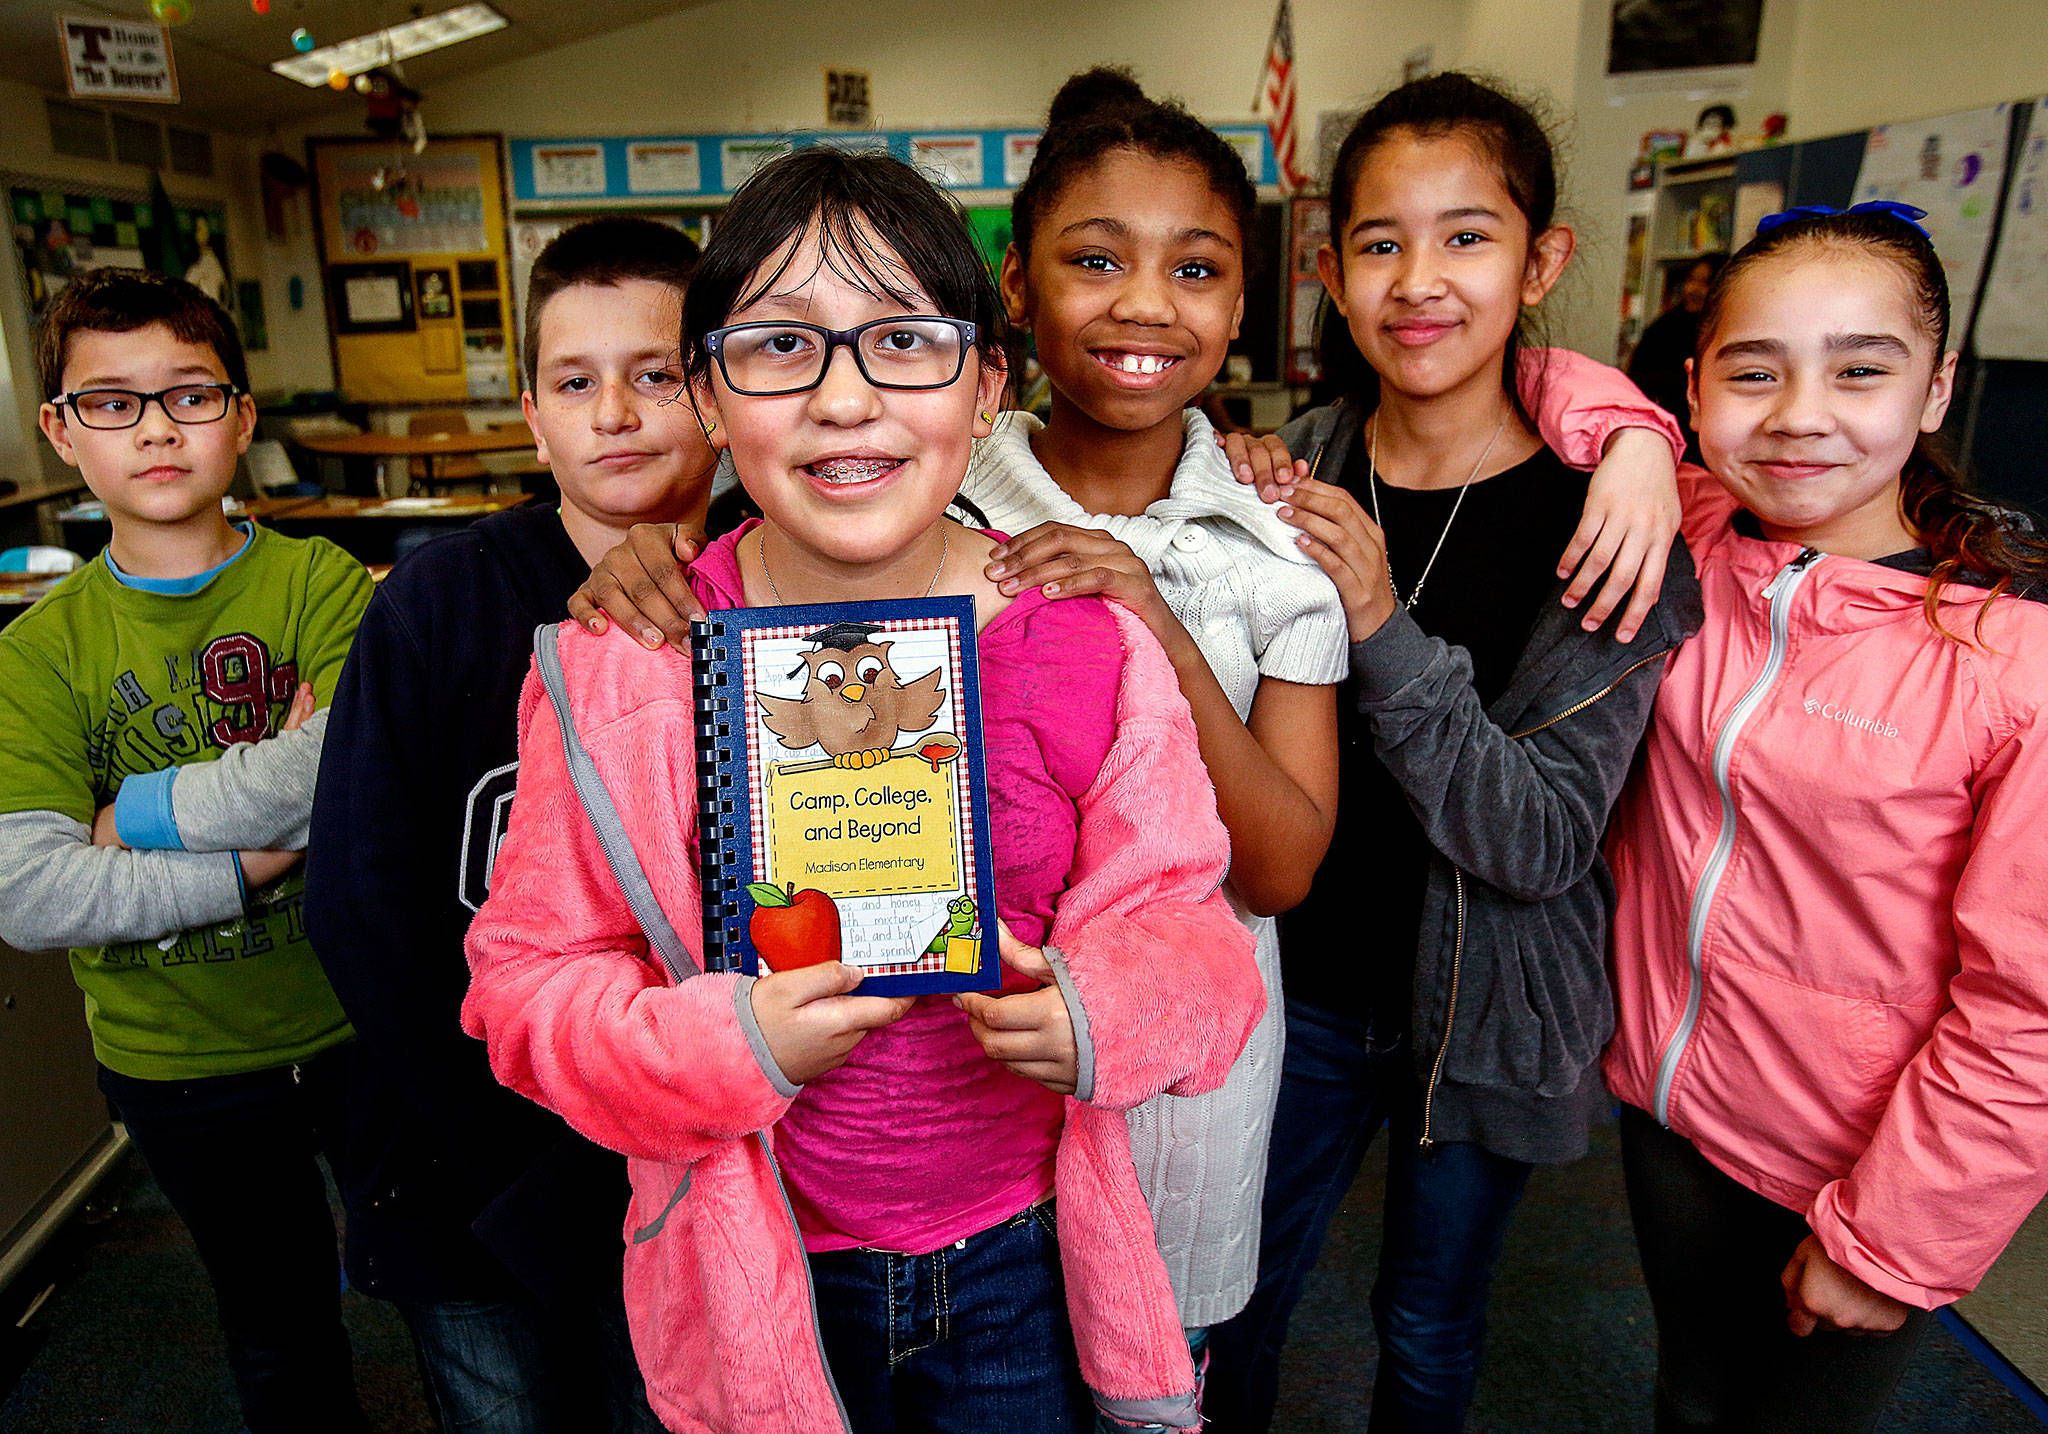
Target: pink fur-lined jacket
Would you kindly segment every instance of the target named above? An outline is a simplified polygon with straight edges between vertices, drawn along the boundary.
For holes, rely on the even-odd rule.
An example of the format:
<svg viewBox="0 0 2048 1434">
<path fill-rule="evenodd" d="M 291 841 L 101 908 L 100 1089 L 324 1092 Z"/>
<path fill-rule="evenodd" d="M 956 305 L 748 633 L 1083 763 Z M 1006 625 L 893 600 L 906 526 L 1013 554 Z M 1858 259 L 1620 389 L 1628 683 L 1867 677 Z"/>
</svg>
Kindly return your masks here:
<svg viewBox="0 0 2048 1434">
<path fill-rule="evenodd" d="M 578 797 L 555 712 L 536 671 L 522 692 L 519 790 L 488 900 L 470 929 L 465 1030 L 486 1040 L 497 1078 L 560 1114 L 588 1138 L 628 1155 L 633 1194 L 625 1227 L 625 1290 L 630 1326 L 652 1406 L 669 1429 L 690 1434 L 807 1434 L 848 1428 L 819 1343 L 806 1257 L 773 1157 L 774 1127 L 795 1094 L 768 1057 L 749 1004 L 751 977 L 719 972 L 672 981 L 638 925 Z M 1056 1157 L 1057 1223 L 1069 1308 L 1084 1377 L 1107 1409 L 1192 1427 L 1195 1375 L 1130 1149 L 1125 1111 L 1158 1094 L 1195 1095 L 1222 1084 L 1265 1005 L 1249 935 L 1220 892 L 1229 852 L 1190 714 L 1163 650 L 1138 620 L 1111 605 L 1124 650 L 1115 738 L 1098 777 L 1079 802 L 1074 865 L 1044 949 L 1058 967 L 1084 1051 L 1079 1098 L 1069 1099 Z M 648 654 L 619 629 L 597 638 L 567 623 L 540 638 L 558 654 L 574 729 L 690 962 L 702 959 L 689 660 L 667 649 Z"/>
</svg>

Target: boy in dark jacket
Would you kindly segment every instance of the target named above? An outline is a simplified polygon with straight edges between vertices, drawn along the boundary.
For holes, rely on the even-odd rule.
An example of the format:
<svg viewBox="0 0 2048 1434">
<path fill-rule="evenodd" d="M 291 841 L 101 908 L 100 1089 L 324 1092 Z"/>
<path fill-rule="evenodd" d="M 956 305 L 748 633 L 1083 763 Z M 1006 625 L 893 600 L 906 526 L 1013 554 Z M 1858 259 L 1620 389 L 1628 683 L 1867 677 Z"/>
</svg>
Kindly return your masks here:
<svg viewBox="0 0 2048 1434">
<path fill-rule="evenodd" d="M 698 254 L 686 235 L 649 219 L 613 218 L 576 225 L 545 247 L 532 270 L 524 336 L 525 416 L 562 492 L 561 507 L 517 507 L 427 544 L 398 566 L 375 595 L 335 697 L 314 811 L 306 916 L 316 950 L 361 1038 L 368 1077 L 353 1116 L 345 1266 L 358 1289 L 395 1302 L 408 1322 L 441 1426 L 502 1431 L 656 1430 L 624 1330 L 619 1235 L 628 1198 L 624 1162 L 493 1080 L 483 1046 L 462 1034 L 458 1016 L 469 979 L 462 940 L 486 893 L 517 777 L 517 705 L 537 625 L 559 621 L 591 564 L 637 522 L 676 522 L 702 532 L 715 457 L 681 388 L 680 301 Z"/>
</svg>

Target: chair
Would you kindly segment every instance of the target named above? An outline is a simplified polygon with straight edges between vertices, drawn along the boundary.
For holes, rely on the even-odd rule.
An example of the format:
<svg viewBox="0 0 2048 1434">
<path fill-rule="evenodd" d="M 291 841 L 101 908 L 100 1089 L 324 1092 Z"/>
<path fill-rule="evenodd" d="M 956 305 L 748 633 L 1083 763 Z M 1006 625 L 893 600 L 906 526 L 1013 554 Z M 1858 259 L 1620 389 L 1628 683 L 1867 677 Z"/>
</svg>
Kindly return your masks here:
<svg viewBox="0 0 2048 1434">
<path fill-rule="evenodd" d="M 84 564 L 80 555 L 65 548 L 50 546 L 12 547 L 0 552 L 0 573 L 61 575 L 75 570 Z"/>
<path fill-rule="evenodd" d="M 378 492 L 377 469 L 379 460 L 373 457 L 315 453 L 302 449 L 300 462 L 294 465 L 309 473 L 308 481 L 318 482 L 323 490 L 359 494 Z M 363 426 L 332 412 L 285 418 L 281 421 L 282 435 L 288 445 L 302 439 L 361 435 Z"/>
<path fill-rule="evenodd" d="M 492 485 L 492 474 L 475 455 L 452 454 L 431 459 L 419 457 L 409 460 L 410 492 L 432 491 L 441 484 L 477 483 L 487 492 Z M 438 433 L 468 434 L 472 431 L 466 414 L 452 410 L 435 410 L 412 414 L 407 420 L 407 432 L 410 437 Z"/>
</svg>

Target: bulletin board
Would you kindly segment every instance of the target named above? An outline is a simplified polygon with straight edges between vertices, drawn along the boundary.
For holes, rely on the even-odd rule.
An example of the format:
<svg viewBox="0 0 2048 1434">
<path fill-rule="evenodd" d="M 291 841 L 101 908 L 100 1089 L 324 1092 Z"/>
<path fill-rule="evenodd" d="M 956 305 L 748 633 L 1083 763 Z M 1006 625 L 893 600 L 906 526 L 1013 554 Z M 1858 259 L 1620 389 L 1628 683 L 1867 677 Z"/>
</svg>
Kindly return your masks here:
<svg viewBox="0 0 2048 1434">
<path fill-rule="evenodd" d="M 1989 273 L 1975 333 L 1976 351 L 1985 359 L 2048 362 L 2048 98 L 2028 107 L 2025 132 L 2014 174 L 2008 188 L 1996 255 Z"/>
<path fill-rule="evenodd" d="M 422 152 L 386 141 L 312 140 L 309 145 L 328 318 L 339 388 L 354 400 L 376 403 L 456 403 L 510 399 L 519 393 L 502 141 L 496 135 L 435 138 Z"/>
<path fill-rule="evenodd" d="M 1946 271 L 1954 320 L 1950 347 L 1960 347 L 1967 332 L 1998 217 L 2012 122 L 2012 105 L 2000 105 L 1913 122 L 1876 126 L 1868 135 L 1854 193 L 1855 202 L 1886 200 L 1911 204 L 1927 212 L 1920 225 L 1930 234 Z"/>
<path fill-rule="evenodd" d="M 165 242 L 154 232 L 160 216 L 145 197 L 117 197 L 110 191 L 71 192 L 71 187 L 16 185 L 8 193 L 9 213 L 25 286 L 26 309 L 31 318 L 38 317 L 53 295 L 77 272 L 103 265 L 162 270 Z M 169 217 L 179 232 L 172 251 L 196 255 L 203 241 L 225 268 L 225 215 L 219 207 L 172 205 Z"/>
<path fill-rule="evenodd" d="M 553 207 L 584 208 L 599 200 L 629 206 L 728 196 L 762 163 L 792 149 L 818 145 L 885 151 L 923 169 L 945 188 L 958 191 L 1010 191 L 1021 185 L 1039 142 L 1038 130 L 935 129 L 927 131 L 806 132 L 527 139 L 511 140 L 511 175 L 514 200 L 523 211 Z M 1215 131 L 1238 150 L 1255 185 L 1278 184 L 1278 166 L 1264 125 L 1217 125 Z"/>
</svg>

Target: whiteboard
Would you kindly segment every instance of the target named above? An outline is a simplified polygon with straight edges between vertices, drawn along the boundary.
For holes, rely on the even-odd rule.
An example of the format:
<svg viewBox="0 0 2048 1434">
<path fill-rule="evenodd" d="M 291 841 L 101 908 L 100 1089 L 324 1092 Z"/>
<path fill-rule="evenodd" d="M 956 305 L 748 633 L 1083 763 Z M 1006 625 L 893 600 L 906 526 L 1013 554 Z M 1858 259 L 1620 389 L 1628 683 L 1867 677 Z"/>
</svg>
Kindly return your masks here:
<svg viewBox="0 0 2048 1434">
<path fill-rule="evenodd" d="M 1982 275 L 1994 224 L 2009 130 L 2010 106 L 2002 105 L 1922 121 L 1874 127 L 1870 133 L 1854 194 L 1854 203 L 1883 199 L 1911 204 L 1928 212 L 1921 223 L 1931 236 L 1946 271 L 1951 295 L 1951 347 L 1960 345 Z"/>
<path fill-rule="evenodd" d="M 2048 98 L 2035 103 L 2007 200 L 1999 244 L 1989 272 L 1975 338 L 1976 353 L 1985 358 L 2048 361 Z"/>
</svg>

